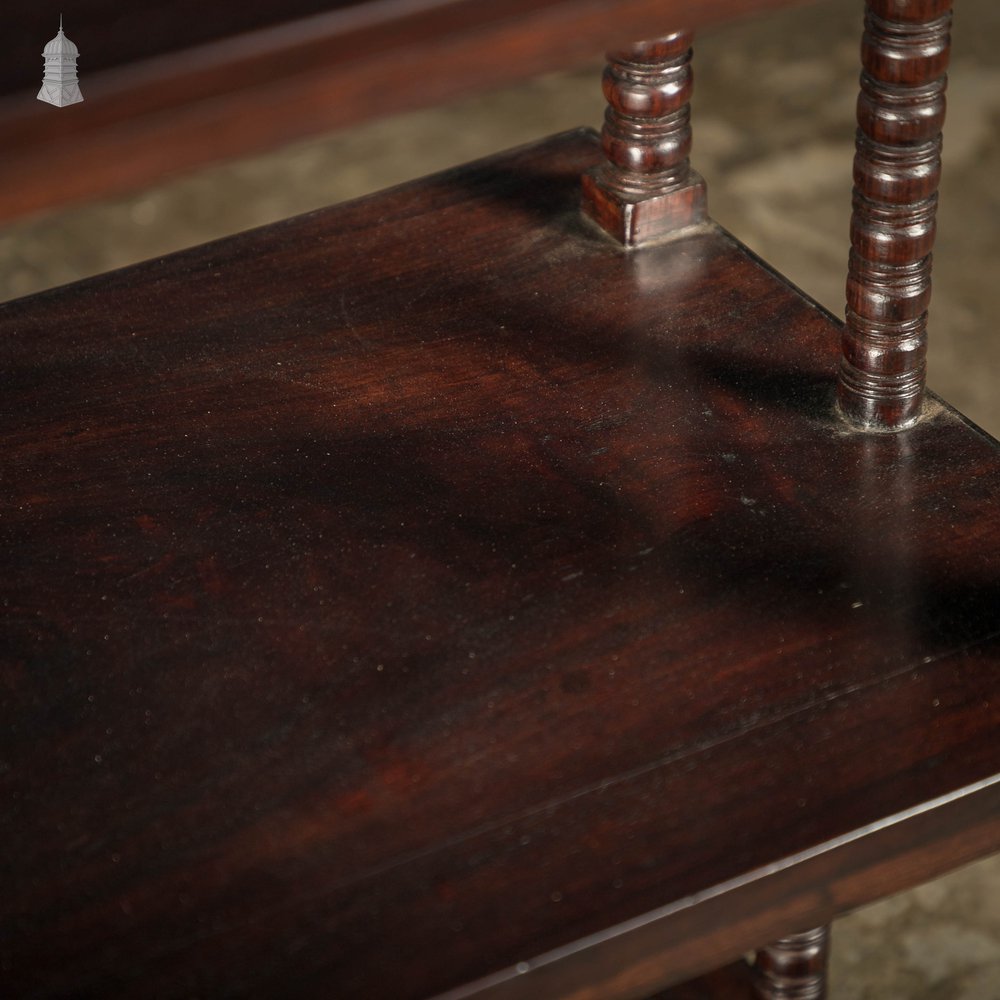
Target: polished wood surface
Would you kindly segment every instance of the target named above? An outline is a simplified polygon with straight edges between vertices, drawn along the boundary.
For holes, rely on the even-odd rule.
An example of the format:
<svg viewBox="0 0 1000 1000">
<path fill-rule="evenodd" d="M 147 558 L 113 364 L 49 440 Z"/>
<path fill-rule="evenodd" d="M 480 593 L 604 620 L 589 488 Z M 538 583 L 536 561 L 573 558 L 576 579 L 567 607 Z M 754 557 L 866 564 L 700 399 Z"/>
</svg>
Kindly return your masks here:
<svg viewBox="0 0 1000 1000">
<path fill-rule="evenodd" d="M 71 109 L 52 109 L 35 100 L 41 76 L 41 49 L 58 25 L 28 4 L 18 5 L 15 22 L 0 35 L 0 65 L 16 67 L 0 99 L 0 220 L 54 206 L 141 187 L 170 174 L 234 156 L 251 153 L 377 116 L 433 104 L 595 58 L 609 45 L 657 36 L 678 26 L 698 26 L 803 3 L 809 0 L 386 0 L 323 4 L 300 0 L 276 7 L 255 0 L 245 5 L 207 8 L 191 17 L 191 0 L 174 0 L 153 10 L 134 7 L 123 13 L 117 1 L 85 0 L 79 16 L 67 12 L 66 33 L 80 46 L 80 79 L 85 101 Z"/>
<path fill-rule="evenodd" d="M 603 76 L 603 90 L 608 104 L 601 140 L 607 161 L 583 175 L 583 203 L 584 212 L 624 246 L 638 246 L 702 221 L 707 217 L 705 182 L 691 170 L 689 159 L 692 141 L 690 106 L 693 78 L 691 67 L 693 35 L 688 31 L 679 31 L 649 42 L 641 42 L 608 54 L 608 65 Z"/>
<path fill-rule="evenodd" d="M 931 290 L 931 255 L 936 229 L 937 193 L 941 172 L 941 150 L 950 42 L 951 0 L 868 0 L 862 50 L 861 94 L 858 103 L 858 129 L 845 330 L 839 388 L 840 405 L 846 417 L 864 428 L 896 430 L 920 418 L 925 385 L 928 309 Z"/>
<path fill-rule="evenodd" d="M 945 406 L 900 435 L 863 435 L 846 428 L 833 402 L 841 326 L 712 224 L 666 244 L 629 253 L 579 216 L 579 176 L 602 158 L 596 135 L 576 133 L 404 187 L 0 306 L 4 648 L 0 658 L 0 845 L 6 869 L 0 903 L 0 956 L 7 995 L 344 997 L 636 998 L 702 973 L 751 949 L 995 850 L 1000 842 L 1000 619 L 1000 456 L 996 443 Z"/>
</svg>

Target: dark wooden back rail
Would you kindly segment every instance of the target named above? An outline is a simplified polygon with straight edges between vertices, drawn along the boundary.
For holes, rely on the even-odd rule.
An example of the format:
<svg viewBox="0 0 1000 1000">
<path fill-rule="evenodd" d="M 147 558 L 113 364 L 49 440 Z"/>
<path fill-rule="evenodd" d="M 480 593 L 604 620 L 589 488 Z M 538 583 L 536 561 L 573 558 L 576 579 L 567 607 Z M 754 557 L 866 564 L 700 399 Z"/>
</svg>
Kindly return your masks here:
<svg viewBox="0 0 1000 1000">
<path fill-rule="evenodd" d="M 593 58 L 606 45 L 656 35 L 667 20 L 698 27 L 809 1 L 800 0 L 650 0 L 351 0 L 217 5 L 208 10 L 191 0 L 174 0 L 148 8 L 85 0 L 66 13 L 66 33 L 80 48 L 79 72 L 84 101 L 70 109 L 52 109 L 35 100 L 40 80 L 42 45 L 56 33 L 60 7 L 26 3 L 7 5 L 0 50 L 0 220 L 64 204 L 140 188 L 172 174 L 387 114 L 435 104 Z"/>
<path fill-rule="evenodd" d="M 1000 847 L 1000 512 L 1000 446 L 924 389 L 926 333 L 951 10 L 949 0 L 867 0 L 845 326 L 828 315 L 708 219 L 705 183 L 691 167 L 691 31 L 613 46 L 603 84 L 609 105 L 602 135 L 576 131 L 369 197 L 0 306 L 4 646 L 0 650 L 0 845 L 6 868 L 0 903 L 0 991 L 6 997 L 355 997 L 367 1000 L 641 1000 L 823 1000 L 832 918 Z M 456 78 L 498 38 L 519 39 L 522 70 L 573 21 L 583 39 L 609 18 L 605 3 L 495 4 L 383 4 L 409 30 L 447 12 L 457 33 L 417 47 L 383 84 L 462 51 L 437 79 Z M 668 4 L 680 24 L 772 4 Z M 617 27 L 635 28 L 663 4 L 621 3 Z M 395 42 L 349 69 L 364 77 L 403 51 Z M 419 100 L 441 94 L 416 76 Z"/>
</svg>

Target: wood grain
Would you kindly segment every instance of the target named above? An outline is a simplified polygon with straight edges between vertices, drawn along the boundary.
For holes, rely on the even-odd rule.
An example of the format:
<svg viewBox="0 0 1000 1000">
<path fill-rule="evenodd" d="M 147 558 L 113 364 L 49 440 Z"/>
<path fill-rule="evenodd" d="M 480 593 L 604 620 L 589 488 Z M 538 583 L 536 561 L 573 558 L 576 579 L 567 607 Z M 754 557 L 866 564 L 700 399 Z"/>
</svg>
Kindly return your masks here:
<svg viewBox="0 0 1000 1000">
<path fill-rule="evenodd" d="M 578 217 L 578 177 L 602 156 L 596 135 L 575 133 L 402 188 L 0 306 L 0 441 L 5 454 L 0 539 L 4 642 L 0 658 L 0 852 L 7 866 L 0 904 L 0 956 L 7 995 L 340 997 L 637 998 L 703 973 L 756 947 L 995 850 L 1000 843 L 998 445 L 946 408 L 897 436 L 846 432 L 833 404 L 840 326 L 717 227 L 629 255 Z"/>
</svg>

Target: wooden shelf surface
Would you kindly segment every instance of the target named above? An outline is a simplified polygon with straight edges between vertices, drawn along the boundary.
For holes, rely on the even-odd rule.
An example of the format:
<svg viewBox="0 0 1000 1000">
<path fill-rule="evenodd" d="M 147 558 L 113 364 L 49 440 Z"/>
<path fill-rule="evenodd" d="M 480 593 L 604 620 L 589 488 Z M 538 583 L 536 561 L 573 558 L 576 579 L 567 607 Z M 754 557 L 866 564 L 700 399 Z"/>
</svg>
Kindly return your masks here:
<svg viewBox="0 0 1000 1000">
<path fill-rule="evenodd" d="M 839 325 L 713 224 L 659 246 L 627 254 L 579 217 L 579 175 L 601 155 L 594 135 L 579 131 L 377 195 L 0 306 L 4 651 L 0 655 L 0 846 L 8 869 L 0 899 L 0 964 L 10 995 L 586 998 L 639 997 L 733 959 L 745 951 L 1000 847 L 1000 559 L 1000 454 L 996 443 L 935 399 L 920 426 L 898 435 L 847 432 L 832 410 Z"/>
</svg>

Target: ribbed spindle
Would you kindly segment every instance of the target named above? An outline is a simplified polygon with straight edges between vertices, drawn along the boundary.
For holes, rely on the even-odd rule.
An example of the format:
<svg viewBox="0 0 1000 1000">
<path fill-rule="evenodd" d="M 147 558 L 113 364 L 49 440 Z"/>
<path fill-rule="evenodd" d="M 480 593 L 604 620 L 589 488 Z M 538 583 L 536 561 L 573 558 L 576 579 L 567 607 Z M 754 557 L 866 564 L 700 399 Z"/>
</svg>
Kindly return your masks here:
<svg viewBox="0 0 1000 1000">
<path fill-rule="evenodd" d="M 705 184 L 690 168 L 691 133 L 689 104 L 693 81 L 691 66 L 691 32 L 679 31 L 654 41 L 642 42 L 608 54 L 608 65 L 603 76 L 603 89 L 608 105 L 601 139 L 607 161 L 583 177 L 583 211 L 626 246 L 638 246 L 705 219 Z"/>
<path fill-rule="evenodd" d="M 931 252 L 935 235 L 938 185 L 941 171 L 941 129 L 944 119 L 952 0 L 868 0 L 863 41 L 851 239 L 847 286 L 847 310 L 838 393 L 841 410 L 849 421 L 866 429 L 899 430 L 918 420 L 925 384 L 927 315 L 931 286 Z"/>
<path fill-rule="evenodd" d="M 826 974 L 829 951 L 829 927 L 819 927 L 779 940 L 772 945 L 757 952 L 754 968 L 754 993 L 757 1000 L 824 1000 L 827 994 Z"/>
</svg>

